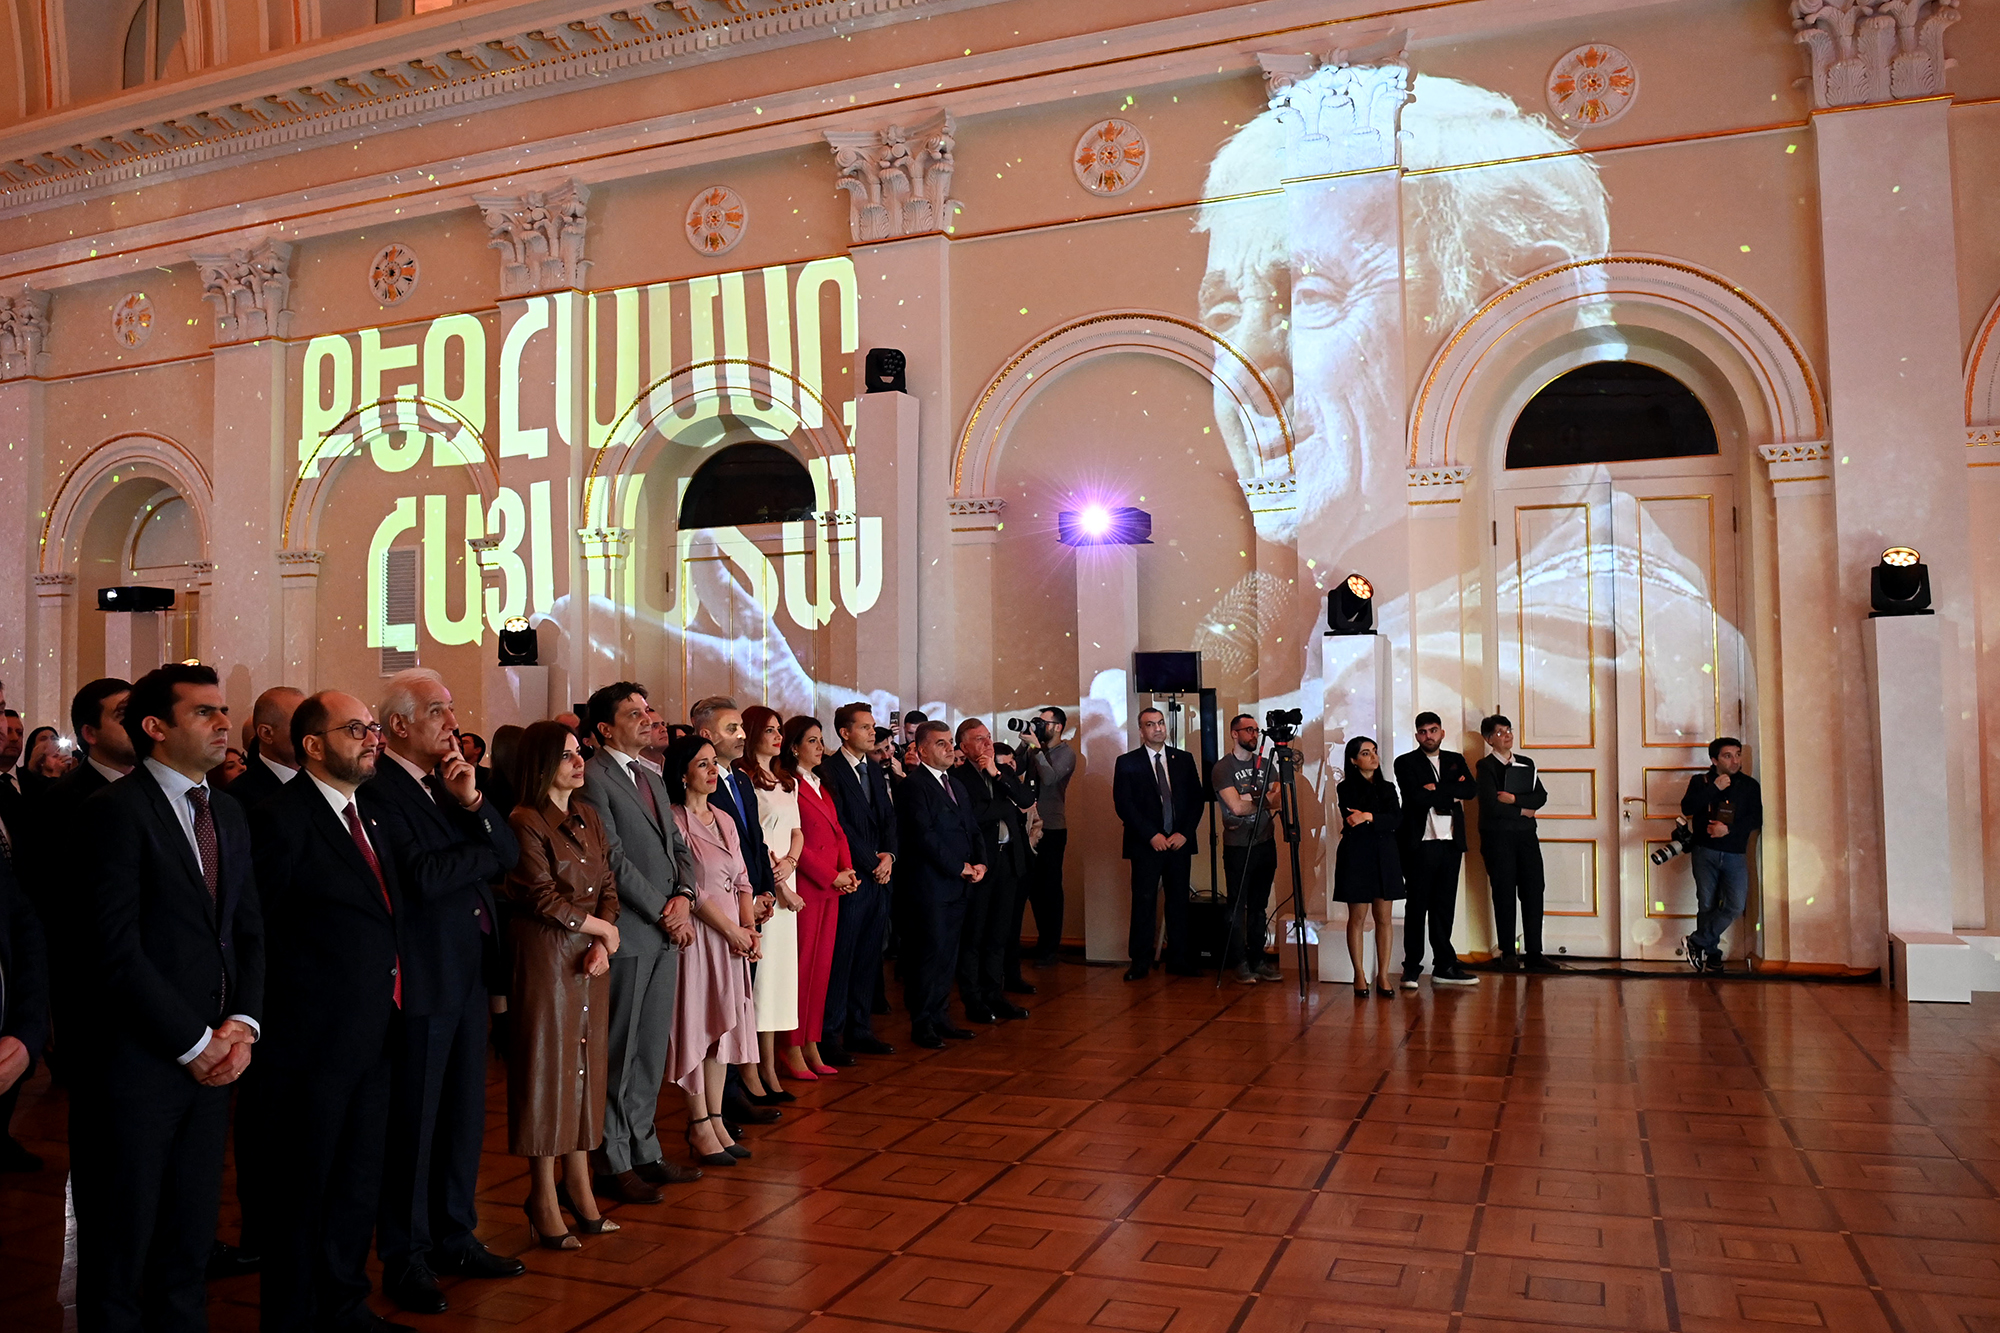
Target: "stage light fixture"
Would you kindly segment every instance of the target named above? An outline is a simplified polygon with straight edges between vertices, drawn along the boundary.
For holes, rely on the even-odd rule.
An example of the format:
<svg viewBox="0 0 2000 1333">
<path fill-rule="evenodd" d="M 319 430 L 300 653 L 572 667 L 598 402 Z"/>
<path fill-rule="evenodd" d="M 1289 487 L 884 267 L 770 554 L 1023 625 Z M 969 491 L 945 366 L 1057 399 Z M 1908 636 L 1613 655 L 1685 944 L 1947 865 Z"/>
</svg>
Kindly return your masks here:
<svg viewBox="0 0 2000 1333">
<path fill-rule="evenodd" d="M 1369 581 L 1358 573 L 1353 573 L 1328 593 L 1327 608 L 1328 633 L 1334 635 L 1373 635 L 1373 588 Z"/>
<path fill-rule="evenodd" d="M 533 666 L 538 664 L 538 636 L 527 618 L 516 616 L 504 621 L 498 636 L 498 664 L 502 666 Z"/>
<path fill-rule="evenodd" d="M 1893 546 L 1884 551 L 1877 566 L 1871 572 L 1871 618 L 1877 617 L 1933 614 L 1928 571 L 1916 549 L 1908 546 Z"/>
<path fill-rule="evenodd" d="M 1063 544 L 1075 547 L 1094 545 L 1137 545 L 1150 543 L 1152 519 L 1148 512 L 1131 506 L 1110 506 L 1092 501 L 1075 510 L 1062 511 L 1058 516 L 1058 537 Z"/>
</svg>

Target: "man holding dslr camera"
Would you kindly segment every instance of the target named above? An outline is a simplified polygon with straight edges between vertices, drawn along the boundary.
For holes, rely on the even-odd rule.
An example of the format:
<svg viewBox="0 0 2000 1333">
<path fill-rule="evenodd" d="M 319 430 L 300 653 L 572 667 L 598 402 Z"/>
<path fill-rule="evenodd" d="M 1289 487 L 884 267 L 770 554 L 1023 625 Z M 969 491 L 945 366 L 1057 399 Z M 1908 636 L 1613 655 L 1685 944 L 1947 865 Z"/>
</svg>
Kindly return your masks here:
<svg viewBox="0 0 2000 1333">
<path fill-rule="evenodd" d="M 1692 777 L 1680 808 L 1691 830 L 1693 872 L 1698 904 L 1696 929 L 1683 940 L 1686 962 L 1697 972 L 1720 973 L 1725 970 L 1720 945 L 1722 935 L 1745 910 L 1748 886 L 1747 845 L 1749 836 L 1762 827 L 1761 789 L 1755 778 L 1743 773 L 1743 743 L 1734 737 L 1719 737 L 1710 743 L 1711 768 Z"/>
<path fill-rule="evenodd" d="M 1061 942 L 1065 907 L 1063 869 L 1067 841 L 1066 792 L 1077 766 L 1076 752 L 1062 739 L 1067 720 L 1065 710 L 1052 705 L 1042 708 L 1034 719 L 1010 721 L 1010 728 L 1024 732 L 1024 742 L 1033 749 L 1027 773 L 1035 796 L 1042 832 L 1029 873 L 1028 899 L 1033 908 L 1038 937 L 1032 960 L 1039 966 L 1054 965 Z"/>
<path fill-rule="evenodd" d="M 1241 984 L 1283 980 L 1277 965 L 1265 952 L 1265 937 L 1270 895 L 1277 869 L 1275 832 L 1281 789 L 1269 771 L 1273 762 L 1259 751 L 1261 731 L 1253 714 L 1241 713 L 1229 723 L 1234 746 L 1214 766 L 1212 783 L 1222 807 L 1225 881 L 1230 887 L 1232 924 L 1222 970 Z M 1259 821 L 1259 792 L 1272 813 Z"/>
</svg>

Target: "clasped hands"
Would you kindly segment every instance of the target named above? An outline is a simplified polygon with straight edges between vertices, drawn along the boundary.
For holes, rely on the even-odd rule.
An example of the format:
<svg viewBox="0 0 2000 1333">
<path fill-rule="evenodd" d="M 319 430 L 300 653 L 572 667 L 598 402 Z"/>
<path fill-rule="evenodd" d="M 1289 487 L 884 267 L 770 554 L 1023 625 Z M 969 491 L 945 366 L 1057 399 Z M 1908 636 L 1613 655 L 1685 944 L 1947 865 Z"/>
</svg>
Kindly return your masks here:
<svg viewBox="0 0 2000 1333">
<path fill-rule="evenodd" d="M 684 896 L 677 894 L 670 898 L 660 917 L 659 926 L 677 948 L 689 948 L 694 942 L 694 929 L 690 913 L 689 900 Z"/>
<path fill-rule="evenodd" d="M 1150 840 L 1150 845 L 1154 851 L 1175 851 L 1186 845 L 1187 840 L 1185 836 L 1176 832 L 1170 835 L 1166 834 L 1155 834 Z"/>
<path fill-rule="evenodd" d="M 586 917 L 580 928 L 581 932 L 593 938 L 583 958 L 583 970 L 591 977 L 598 977 L 608 970 L 611 953 L 617 952 L 620 941 L 617 927 L 611 922 L 595 916 Z"/>
<path fill-rule="evenodd" d="M 209 1043 L 187 1066 L 189 1074 L 200 1084 L 211 1087 L 225 1086 L 238 1079 L 250 1063 L 252 1046 L 257 1039 L 254 1030 L 240 1020 L 229 1019 L 211 1031 Z"/>
</svg>

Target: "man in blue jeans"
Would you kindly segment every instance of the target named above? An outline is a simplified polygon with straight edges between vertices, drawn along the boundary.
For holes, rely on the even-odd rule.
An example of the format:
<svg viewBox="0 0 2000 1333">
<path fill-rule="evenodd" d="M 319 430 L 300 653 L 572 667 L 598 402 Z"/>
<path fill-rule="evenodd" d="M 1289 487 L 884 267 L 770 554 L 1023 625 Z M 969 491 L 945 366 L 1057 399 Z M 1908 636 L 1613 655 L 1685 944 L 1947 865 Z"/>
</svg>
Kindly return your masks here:
<svg viewBox="0 0 2000 1333">
<path fill-rule="evenodd" d="M 1710 768 L 1691 779 L 1681 809 L 1696 837 L 1691 857 L 1698 904 L 1696 929 L 1683 940 L 1688 965 L 1698 972 L 1723 973 L 1722 935 L 1745 910 L 1748 886 L 1747 840 L 1762 824 L 1761 788 L 1755 779 L 1742 772 L 1743 744 L 1734 737 L 1719 737 L 1709 744 Z"/>
</svg>

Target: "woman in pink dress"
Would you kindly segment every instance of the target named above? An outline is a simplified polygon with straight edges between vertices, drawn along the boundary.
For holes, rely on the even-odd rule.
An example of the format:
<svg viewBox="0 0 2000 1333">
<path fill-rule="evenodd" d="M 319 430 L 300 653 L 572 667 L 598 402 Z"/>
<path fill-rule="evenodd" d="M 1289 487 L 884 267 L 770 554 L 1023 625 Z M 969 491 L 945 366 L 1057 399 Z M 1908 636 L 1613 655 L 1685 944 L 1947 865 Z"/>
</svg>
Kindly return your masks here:
<svg viewBox="0 0 2000 1333">
<path fill-rule="evenodd" d="M 794 780 L 803 840 L 795 875 L 795 888 L 805 903 L 798 916 L 799 1025 L 788 1037 L 787 1064 L 797 1073 L 801 1065 L 821 1077 L 837 1072 L 823 1061 L 818 1048 L 832 967 L 840 898 L 858 886 L 849 846 L 830 794 L 816 776 L 825 756 L 822 726 L 815 717 L 796 716 L 784 724 L 778 768 Z"/>
<path fill-rule="evenodd" d="M 675 1012 L 668 1056 L 668 1075 L 686 1096 L 689 1122 L 686 1138 L 696 1161 L 706 1166 L 728 1166 L 752 1154 L 732 1140 L 720 1115 L 726 1066 L 756 1059 L 757 1041 L 748 965 L 758 957 L 759 936 L 754 928 L 753 893 L 732 819 L 708 804 L 721 774 L 714 748 L 697 735 L 676 740 L 664 756 L 663 778 L 672 799 L 674 821 L 693 852 L 696 870 L 695 941 L 681 952 Z"/>
</svg>

